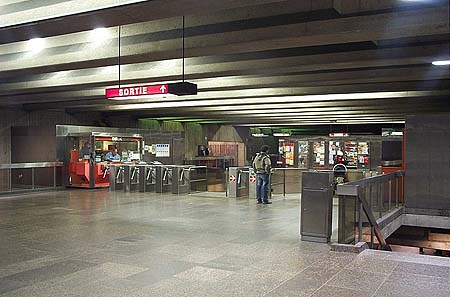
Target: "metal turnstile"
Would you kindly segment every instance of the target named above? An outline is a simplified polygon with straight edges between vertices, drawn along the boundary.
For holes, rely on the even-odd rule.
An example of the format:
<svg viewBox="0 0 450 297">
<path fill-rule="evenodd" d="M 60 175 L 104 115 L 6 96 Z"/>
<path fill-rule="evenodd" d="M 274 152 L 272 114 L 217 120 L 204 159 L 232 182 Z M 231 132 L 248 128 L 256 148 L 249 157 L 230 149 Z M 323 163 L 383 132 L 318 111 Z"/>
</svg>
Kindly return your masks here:
<svg viewBox="0 0 450 297">
<path fill-rule="evenodd" d="M 108 171 L 109 169 L 110 176 L 109 174 L 110 182 L 110 191 L 116 191 L 123 190 L 124 188 L 124 167 L 119 165 L 110 165 Z"/>
<path fill-rule="evenodd" d="M 300 232 L 302 241 L 309 241 L 326 243 L 330 241 L 332 230 L 332 204 L 334 188 L 334 182 L 333 173 L 329 172 L 304 172 L 302 176 L 301 212 L 300 217 Z"/>
<path fill-rule="evenodd" d="M 156 166 L 142 165 L 140 166 L 139 167 L 139 192 L 155 192 L 156 188 Z"/>
<path fill-rule="evenodd" d="M 155 192 L 158 193 L 163 193 L 172 192 L 172 167 L 162 166 L 157 166 L 156 169 L 156 177 Z"/>
<path fill-rule="evenodd" d="M 139 188 L 139 167 L 134 165 L 125 165 L 123 166 L 124 170 L 124 192 L 128 192 L 137 191 Z"/>
<path fill-rule="evenodd" d="M 248 185 L 249 181 L 248 174 L 249 176 L 249 168 L 245 167 L 229 167 L 228 172 L 227 195 L 227 197 L 231 198 L 248 197 L 249 193 Z"/>
<path fill-rule="evenodd" d="M 189 167 L 181 166 L 177 166 L 172 168 L 172 193 L 175 194 L 188 194 L 190 191 L 190 169 Z"/>
<path fill-rule="evenodd" d="M 256 183 L 257 181 L 256 174 L 253 168 L 250 168 L 249 171 L 248 190 L 249 195 L 249 199 L 256 199 L 257 195 L 256 194 Z M 270 190 L 269 193 L 270 195 Z"/>
</svg>

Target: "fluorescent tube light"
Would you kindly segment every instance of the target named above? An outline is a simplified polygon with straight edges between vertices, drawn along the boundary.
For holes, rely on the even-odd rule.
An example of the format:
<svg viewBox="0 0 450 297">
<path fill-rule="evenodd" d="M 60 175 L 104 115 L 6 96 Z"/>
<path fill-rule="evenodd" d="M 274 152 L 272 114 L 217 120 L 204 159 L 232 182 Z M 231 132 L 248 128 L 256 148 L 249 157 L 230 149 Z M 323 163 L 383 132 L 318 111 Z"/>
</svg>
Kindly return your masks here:
<svg viewBox="0 0 450 297">
<path fill-rule="evenodd" d="M 450 65 L 450 60 L 443 60 L 441 61 L 433 61 L 432 64 L 436 66 L 443 66 Z"/>
<path fill-rule="evenodd" d="M 273 136 L 278 137 L 288 137 L 292 135 L 289 133 L 273 133 Z"/>
</svg>

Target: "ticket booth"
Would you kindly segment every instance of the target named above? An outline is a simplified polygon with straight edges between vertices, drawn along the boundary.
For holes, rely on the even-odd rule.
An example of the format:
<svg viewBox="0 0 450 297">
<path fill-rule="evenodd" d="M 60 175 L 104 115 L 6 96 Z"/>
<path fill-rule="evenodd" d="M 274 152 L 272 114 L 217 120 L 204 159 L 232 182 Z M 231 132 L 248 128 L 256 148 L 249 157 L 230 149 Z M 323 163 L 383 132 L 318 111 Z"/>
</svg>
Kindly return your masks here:
<svg viewBox="0 0 450 297">
<path fill-rule="evenodd" d="M 109 187 L 109 170 L 110 164 L 121 164 L 119 163 L 130 164 L 138 163 L 142 160 L 143 152 L 143 139 L 141 135 L 135 134 L 117 134 L 97 132 L 88 132 L 84 133 L 69 134 L 68 139 L 70 159 L 68 169 L 68 186 L 72 187 L 91 188 L 96 188 Z"/>
</svg>

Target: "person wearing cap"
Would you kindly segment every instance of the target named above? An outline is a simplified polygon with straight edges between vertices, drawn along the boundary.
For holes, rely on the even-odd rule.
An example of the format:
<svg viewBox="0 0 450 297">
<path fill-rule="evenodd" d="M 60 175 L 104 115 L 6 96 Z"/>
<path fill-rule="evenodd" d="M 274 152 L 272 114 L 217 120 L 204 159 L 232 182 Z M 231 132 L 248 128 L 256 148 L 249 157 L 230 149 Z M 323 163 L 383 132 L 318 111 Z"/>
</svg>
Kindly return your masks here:
<svg viewBox="0 0 450 297">
<path fill-rule="evenodd" d="M 273 203 L 268 200 L 269 184 L 269 177 L 271 170 L 271 160 L 268 154 L 269 147 L 267 145 L 263 145 L 260 152 L 256 154 L 256 155 L 252 163 L 252 166 L 256 174 L 257 178 L 256 186 L 257 202 L 259 204 L 263 203 L 264 204 L 269 204 Z"/>
</svg>

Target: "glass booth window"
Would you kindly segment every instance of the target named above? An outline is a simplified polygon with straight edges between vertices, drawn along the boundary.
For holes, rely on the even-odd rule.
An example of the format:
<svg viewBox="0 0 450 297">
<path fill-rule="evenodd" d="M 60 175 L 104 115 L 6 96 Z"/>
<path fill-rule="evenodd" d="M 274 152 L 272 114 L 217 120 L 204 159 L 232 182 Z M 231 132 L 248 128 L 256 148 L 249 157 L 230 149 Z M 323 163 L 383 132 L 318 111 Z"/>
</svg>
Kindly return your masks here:
<svg viewBox="0 0 450 297">
<path fill-rule="evenodd" d="M 120 161 L 125 162 L 136 160 L 141 160 L 141 142 L 137 140 L 126 139 L 126 140 L 122 139 L 122 141 L 115 141 L 107 139 L 97 138 L 95 141 L 95 145 L 96 155 L 100 155 L 104 161 L 104 159 L 107 153 L 111 151 L 115 148 L 117 148 L 118 154 L 121 156 Z"/>
</svg>

